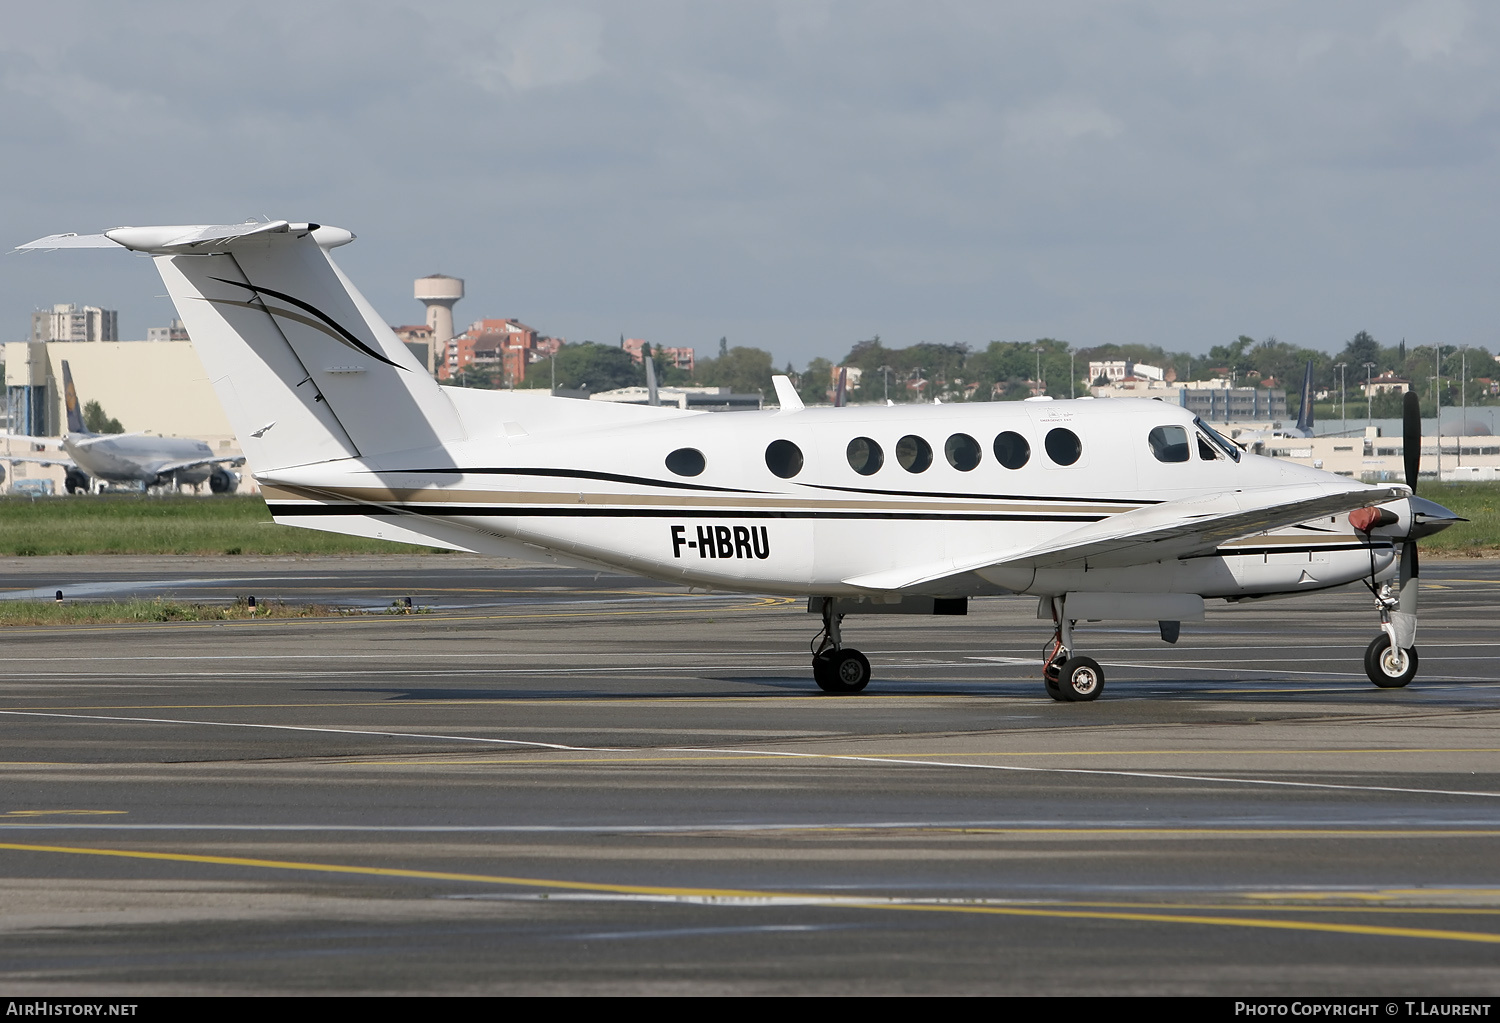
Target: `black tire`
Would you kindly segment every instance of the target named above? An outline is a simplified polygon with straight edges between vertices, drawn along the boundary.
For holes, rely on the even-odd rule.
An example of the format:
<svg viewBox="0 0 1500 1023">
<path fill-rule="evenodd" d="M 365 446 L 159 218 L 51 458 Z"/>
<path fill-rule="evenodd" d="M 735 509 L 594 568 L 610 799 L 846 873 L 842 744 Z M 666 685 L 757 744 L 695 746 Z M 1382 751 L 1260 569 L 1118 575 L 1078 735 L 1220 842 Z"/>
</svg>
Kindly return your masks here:
<svg viewBox="0 0 1500 1023">
<path fill-rule="evenodd" d="M 837 651 L 829 651 L 814 658 L 814 678 L 820 689 L 827 693 L 850 694 L 862 691 L 870 681 L 871 671 L 867 658 L 860 652 L 852 648 L 843 648 Z"/>
<path fill-rule="evenodd" d="M 1063 664 L 1058 685 L 1063 700 L 1069 702 L 1085 702 L 1097 699 L 1104 689 L 1104 674 L 1098 663 L 1091 658 L 1080 656 L 1073 656 Z"/>
<path fill-rule="evenodd" d="M 78 469 L 66 469 L 64 483 L 66 492 L 70 494 L 81 493 L 87 493 L 89 489 L 90 477 Z"/>
<path fill-rule="evenodd" d="M 1054 700 L 1060 702 L 1065 702 L 1066 698 L 1063 693 L 1058 681 L 1049 675 L 1044 674 L 1044 683 L 1047 694 Z"/>
<path fill-rule="evenodd" d="M 828 687 L 834 682 L 832 658 L 835 651 L 830 650 L 814 655 L 812 662 L 813 678 L 819 688 L 825 691 L 830 691 Z"/>
<path fill-rule="evenodd" d="M 1404 688 L 1416 675 L 1418 668 L 1418 655 L 1415 646 L 1398 652 L 1400 657 L 1386 658 L 1391 646 L 1390 637 L 1382 632 L 1368 646 L 1364 657 L 1366 673 L 1375 686 L 1382 688 Z"/>
</svg>

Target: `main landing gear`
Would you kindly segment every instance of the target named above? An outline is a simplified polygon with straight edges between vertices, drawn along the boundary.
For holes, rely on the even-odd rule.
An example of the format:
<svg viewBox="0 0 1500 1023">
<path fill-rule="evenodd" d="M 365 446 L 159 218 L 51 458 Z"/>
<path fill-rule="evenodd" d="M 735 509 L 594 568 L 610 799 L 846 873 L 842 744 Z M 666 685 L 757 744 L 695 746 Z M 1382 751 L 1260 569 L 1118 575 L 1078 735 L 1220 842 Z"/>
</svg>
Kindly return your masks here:
<svg viewBox="0 0 1500 1023">
<path fill-rule="evenodd" d="M 1044 657 L 1043 678 L 1048 695 L 1060 702 L 1082 702 L 1096 700 L 1104 689 L 1104 674 L 1098 662 L 1091 658 L 1074 654 L 1072 629 L 1075 622 L 1066 617 L 1063 598 L 1052 598 L 1052 612 L 1056 627 L 1051 647 Z"/>
<path fill-rule="evenodd" d="M 834 599 L 826 599 L 822 609 L 823 629 L 813 641 L 812 667 L 815 682 L 823 692 L 849 694 L 861 692 L 870 681 L 871 671 L 868 659 L 857 649 L 842 646 L 840 625 L 844 615 L 834 612 Z"/>
</svg>

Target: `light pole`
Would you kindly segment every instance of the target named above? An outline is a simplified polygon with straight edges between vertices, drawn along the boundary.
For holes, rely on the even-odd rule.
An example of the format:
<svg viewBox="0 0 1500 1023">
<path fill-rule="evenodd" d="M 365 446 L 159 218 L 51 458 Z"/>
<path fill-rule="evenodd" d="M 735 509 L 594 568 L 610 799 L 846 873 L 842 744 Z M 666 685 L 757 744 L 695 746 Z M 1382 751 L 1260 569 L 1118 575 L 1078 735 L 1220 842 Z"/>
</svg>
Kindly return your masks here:
<svg viewBox="0 0 1500 1023">
<path fill-rule="evenodd" d="M 1371 375 L 1375 364 L 1374 362 L 1366 362 L 1362 364 L 1367 371 L 1367 429 L 1372 423 L 1372 400 L 1373 396 L 1372 381 Z"/>
<path fill-rule="evenodd" d="M 1068 397 L 1071 399 L 1076 397 L 1076 366 L 1075 364 L 1076 352 L 1070 345 L 1069 349 L 1070 363 L 1070 385 Z"/>
<path fill-rule="evenodd" d="M 1336 368 L 1339 370 L 1340 378 L 1341 434 L 1347 434 L 1346 394 L 1344 370 L 1347 364 L 1342 362 L 1336 364 Z"/>
<path fill-rule="evenodd" d="M 1461 433 L 1457 443 L 1457 465 L 1462 466 L 1462 442 L 1467 433 L 1466 410 L 1466 352 L 1468 344 L 1458 346 L 1461 354 L 1461 382 L 1460 386 L 1461 406 Z"/>
<path fill-rule="evenodd" d="M 1441 481 L 1441 403 L 1440 387 L 1441 379 L 1441 345 L 1436 345 L 1435 350 L 1435 370 L 1433 394 L 1434 398 L 1435 425 L 1437 457 L 1437 480 Z"/>
<path fill-rule="evenodd" d="M 887 365 L 883 365 L 879 367 L 879 371 L 882 372 L 885 396 L 885 400 L 889 405 L 889 373 L 892 369 Z"/>
<path fill-rule="evenodd" d="M 1040 362 L 1042 354 L 1044 350 L 1040 345 L 1034 349 L 1036 356 L 1036 372 L 1034 393 L 1038 396 L 1042 395 L 1045 389 L 1042 383 Z"/>
</svg>

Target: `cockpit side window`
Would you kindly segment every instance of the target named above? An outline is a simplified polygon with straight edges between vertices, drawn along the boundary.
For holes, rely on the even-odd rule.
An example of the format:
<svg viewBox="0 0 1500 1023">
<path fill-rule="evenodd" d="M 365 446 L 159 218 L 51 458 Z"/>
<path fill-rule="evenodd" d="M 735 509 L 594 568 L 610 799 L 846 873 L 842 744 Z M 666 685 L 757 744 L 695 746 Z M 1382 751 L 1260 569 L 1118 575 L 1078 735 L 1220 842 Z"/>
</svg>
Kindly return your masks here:
<svg viewBox="0 0 1500 1023">
<path fill-rule="evenodd" d="M 1241 460 L 1241 449 L 1236 445 L 1222 436 L 1200 419 L 1195 417 L 1194 425 L 1231 459 L 1237 463 Z"/>
<path fill-rule="evenodd" d="M 1158 461 L 1170 463 L 1186 462 L 1191 458 L 1186 430 L 1180 426 L 1160 426 L 1151 430 L 1148 441 L 1152 453 Z"/>
<path fill-rule="evenodd" d="M 1206 437 L 1201 434 L 1196 435 L 1199 458 L 1204 461 L 1213 461 L 1224 456 Z"/>
</svg>

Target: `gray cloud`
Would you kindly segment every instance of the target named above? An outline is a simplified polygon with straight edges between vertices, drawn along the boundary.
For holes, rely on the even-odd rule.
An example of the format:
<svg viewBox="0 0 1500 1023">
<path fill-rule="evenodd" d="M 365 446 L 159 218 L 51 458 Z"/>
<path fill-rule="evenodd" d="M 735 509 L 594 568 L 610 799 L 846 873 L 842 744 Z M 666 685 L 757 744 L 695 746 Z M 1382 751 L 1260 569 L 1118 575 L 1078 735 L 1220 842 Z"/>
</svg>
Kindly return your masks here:
<svg viewBox="0 0 1500 1023">
<path fill-rule="evenodd" d="M 877 332 L 894 343 L 1062 337 L 1080 345 L 1133 340 L 1198 351 L 1242 332 L 1330 348 L 1363 327 L 1381 337 L 1495 345 L 1494 256 L 1499 14 L 1463 0 L 1352 2 L 1316 4 L 1054 3 L 644 3 L 52 4 L 12 13 L 0 50 L 0 132 L 11 158 L 0 164 L 6 241 L 126 223 L 219 221 L 260 214 L 341 224 L 362 235 L 339 259 L 392 323 L 419 318 L 410 279 L 437 270 L 468 279 L 458 319 L 510 314 L 573 339 L 634 336 L 711 348 L 722 334 L 800 363 Z M 171 316 L 144 261 L 58 254 L 0 260 L 0 319 L 20 338 L 33 305 L 82 300 L 118 306 L 130 335 Z"/>
</svg>

